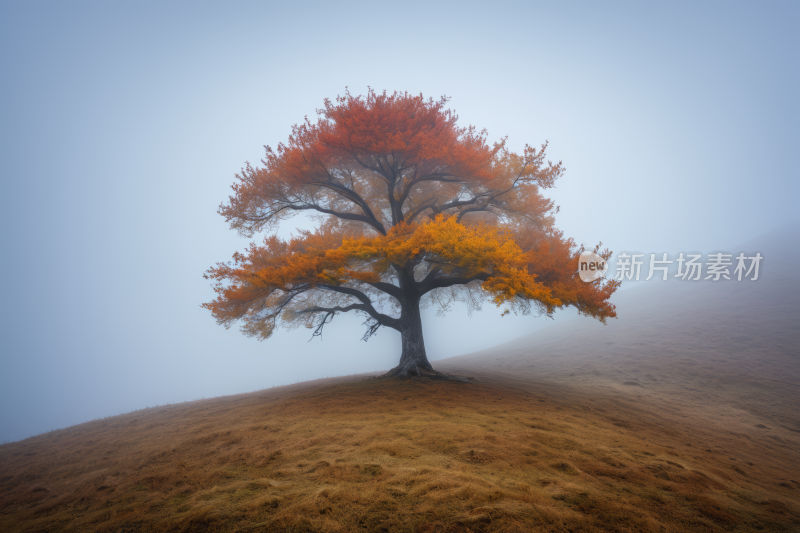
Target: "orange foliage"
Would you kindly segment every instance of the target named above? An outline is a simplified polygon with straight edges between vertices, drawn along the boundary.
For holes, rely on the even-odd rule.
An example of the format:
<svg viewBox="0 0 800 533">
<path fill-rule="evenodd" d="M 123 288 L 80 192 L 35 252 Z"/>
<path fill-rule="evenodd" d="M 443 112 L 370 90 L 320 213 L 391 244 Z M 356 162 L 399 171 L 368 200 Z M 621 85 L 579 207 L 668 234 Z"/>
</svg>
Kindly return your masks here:
<svg viewBox="0 0 800 533">
<path fill-rule="evenodd" d="M 616 317 L 615 306 L 607 301 L 620 285 L 620 281 L 599 279 L 591 283 L 583 282 L 577 274 L 580 253 L 585 249 L 583 246 L 577 247 L 573 239 L 565 239 L 562 231 L 552 228 L 545 231 L 531 231 L 527 229 L 524 233 L 515 235 L 516 242 L 527 250 L 527 259 L 529 271 L 535 274 L 541 282 L 550 288 L 553 295 L 561 301 L 563 307 L 572 305 L 582 314 L 593 317 L 605 323 L 607 318 Z M 607 260 L 611 258 L 612 252 L 606 249 L 601 251 L 599 243 L 593 250 Z"/>
<path fill-rule="evenodd" d="M 561 164 L 544 163 L 544 144 L 540 151 L 527 145 L 520 156 L 505 149 L 505 139 L 490 146 L 486 141 L 486 132 L 471 127 L 457 128 L 457 115 L 444 108 L 447 98 L 435 101 L 406 93 L 378 94 L 370 91 L 366 98 L 349 95 L 336 99 L 336 104 L 326 100 L 317 125 L 308 120 L 293 127 L 287 144 L 279 144 L 276 150 L 267 147 L 262 169 L 248 165 L 237 176 L 229 202 L 220 206 L 220 212 L 233 227 L 248 236 L 263 229 L 273 229 L 280 221 L 301 211 L 313 211 L 360 223 L 382 234 L 395 224 L 441 213 L 457 215 L 459 219 L 469 213 L 493 213 L 516 219 L 539 218 L 553 206 L 538 196 L 538 189 L 551 187 L 563 170 Z"/>
<path fill-rule="evenodd" d="M 226 327 L 241 319 L 246 334 L 269 338 L 280 315 L 289 324 L 317 325 L 317 333 L 337 312 L 356 311 L 368 316 L 368 338 L 380 325 L 408 333 L 423 295 L 446 309 L 453 300 L 462 299 L 477 307 L 476 290 L 498 305 L 527 314 L 533 308 L 548 313 L 568 305 L 602 321 L 616 314 L 608 300 L 619 284 L 612 281 L 582 282 L 577 275 L 578 247 L 553 226 L 556 207 L 540 193 L 564 173 L 563 166 L 545 160 L 546 143 L 538 150 L 526 145 L 521 154 L 510 152 L 503 140 L 489 145 L 486 132 L 457 125 L 458 116 L 446 108 L 446 96 L 437 101 L 404 93 L 370 92 L 365 96 L 353 96 L 349 92 L 333 101 L 325 100 L 316 123 L 308 119 L 293 128 L 287 143 L 267 149 L 262 168 L 246 165 L 232 187 L 234 193 L 219 211 L 243 236 L 270 229 L 292 215 L 305 211 L 323 217 L 319 230 L 285 241 L 272 237 L 208 271 L 205 277 L 214 280 L 218 298 L 204 305 Z"/>
</svg>

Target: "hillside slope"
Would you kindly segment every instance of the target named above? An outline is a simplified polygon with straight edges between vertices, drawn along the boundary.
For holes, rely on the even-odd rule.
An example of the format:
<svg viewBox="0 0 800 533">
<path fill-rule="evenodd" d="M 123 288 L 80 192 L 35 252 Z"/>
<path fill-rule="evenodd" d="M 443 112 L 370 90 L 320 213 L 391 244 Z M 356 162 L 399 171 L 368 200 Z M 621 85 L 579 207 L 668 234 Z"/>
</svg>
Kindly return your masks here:
<svg viewBox="0 0 800 533">
<path fill-rule="evenodd" d="M 796 531 L 800 524 L 797 439 L 778 437 L 773 428 L 736 430 L 704 427 L 695 419 L 671 420 L 647 403 L 628 402 L 615 392 L 587 391 L 555 383 L 486 377 L 476 384 L 421 381 L 326 380 L 243 395 L 151 409 L 88 423 L 0 447 L 0 531 L 186 532 L 191 531 L 343 532 L 528 531 L 583 532 Z"/>
<path fill-rule="evenodd" d="M 797 257 L 781 247 L 791 235 L 776 234 L 742 249 L 766 255 L 763 281 L 750 284 L 658 284 L 622 291 L 617 300 L 621 318 L 606 327 L 583 320 L 567 321 L 493 349 L 435 362 L 436 369 L 475 376 L 475 383 L 381 380 L 366 376 L 322 380 L 247 394 L 154 408 L 84 424 L 0 446 L 0 531 L 190 532 L 519 531 L 575 532 L 800 531 L 800 404 L 798 390 L 798 284 L 785 266 Z"/>
<path fill-rule="evenodd" d="M 687 409 L 714 409 L 723 405 L 759 416 L 764 423 L 800 431 L 800 282 L 794 265 L 800 264 L 800 250 L 791 246 L 800 240 L 800 227 L 793 226 L 741 245 L 737 250 L 760 251 L 764 258 L 759 281 L 696 282 L 690 283 L 673 280 L 646 284 L 619 292 L 615 297 L 619 318 L 605 326 L 589 319 L 564 320 L 549 327 L 487 350 L 437 362 L 436 368 L 452 372 L 486 371 L 540 380 L 544 379 L 583 388 L 592 386 Z"/>
</svg>

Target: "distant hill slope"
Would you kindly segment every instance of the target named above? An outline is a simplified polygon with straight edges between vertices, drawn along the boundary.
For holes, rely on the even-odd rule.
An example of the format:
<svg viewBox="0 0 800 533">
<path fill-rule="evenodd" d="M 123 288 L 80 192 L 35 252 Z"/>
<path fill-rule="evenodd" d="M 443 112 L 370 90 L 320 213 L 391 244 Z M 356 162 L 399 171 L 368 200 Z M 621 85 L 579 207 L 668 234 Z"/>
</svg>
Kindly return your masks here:
<svg viewBox="0 0 800 533">
<path fill-rule="evenodd" d="M 800 447 L 797 310 L 798 284 L 789 268 L 798 256 L 783 244 L 797 242 L 798 232 L 784 231 L 741 247 L 766 256 L 762 280 L 755 283 L 700 284 L 662 283 L 626 290 L 617 295 L 620 319 L 605 327 L 587 320 L 570 320 L 490 350 L 434 362 L 437 369 L 476 376 L 475 383 L 372 379 L 364 375 L 315 381 L 239 395 L 158 407 L 94 421 L 0 446 L 0 531 L 25 533 L 53 531 L 111 533 L 355 532 L 466 533 L 550 531 L 629 533 L 800 531 Z"/>
<path fill-rule="evenodd" d="M 619 292 L 615 297 L 619 318 L 605 326 L 590 319 L 566 319 L 544 329 L 490 349 L 436 362 L 436 368 L 448 372 L 490 371 L 542 380 L 556 380 L 577 385 L 611 388 L 686 406 L 726 403 L 800 431 L 800 279 L 796 265 L 800 265 L 800 225 L 793 225 L 741 245 L 730 251 L 760 252 L 764 258 L 758 281 L 697 282 L 691 283 L 674 280 L 646 284 Z"/>
</svg>

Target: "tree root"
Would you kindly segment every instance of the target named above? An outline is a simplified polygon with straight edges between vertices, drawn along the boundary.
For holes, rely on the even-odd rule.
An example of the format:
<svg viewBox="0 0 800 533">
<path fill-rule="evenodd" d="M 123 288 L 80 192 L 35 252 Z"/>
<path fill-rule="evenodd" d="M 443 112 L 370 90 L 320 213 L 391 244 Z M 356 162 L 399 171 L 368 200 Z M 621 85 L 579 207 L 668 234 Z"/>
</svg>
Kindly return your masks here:
<svg viewBox="0 0 800 533">
<path fill-rule="evenodd" d="M 438 381 L 450 381 L 471 383 L 475 382 L 475 378 L 458 376 L 447 374 L 430 369 L 414 365 L 409 367 L 403 367 L 399 366 L 394 368 L 385 374 L 374 379 L 398 379 L 405 380 L 416 379 L 414 380 L 424 379 Z"/>
</svg>

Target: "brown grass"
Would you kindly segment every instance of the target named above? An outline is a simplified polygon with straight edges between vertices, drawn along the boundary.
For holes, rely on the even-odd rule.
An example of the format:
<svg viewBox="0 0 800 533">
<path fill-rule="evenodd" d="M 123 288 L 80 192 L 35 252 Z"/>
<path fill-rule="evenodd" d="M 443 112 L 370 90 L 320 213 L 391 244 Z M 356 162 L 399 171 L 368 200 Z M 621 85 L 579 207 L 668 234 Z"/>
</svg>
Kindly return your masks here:
<svg viewBox="0 0 800 533">
<path fill-rule="evenodd" d="M 608 395 L 571 390 L 559 385 L 521 384 L 483 376 L 475 384 L 425 381 L 326 380 L 250 394 L 151 409 L 89 423 L 0 446 L 0 531 L 187 532 L 191 531 L 378 532 L 556 531 L 571 532 L 800 531 L 799 476 L 793 443 L 747 441 L 741 450 L 729 446 L 726 434 L 662 419 L 652 409 Z"/>
</svg>

